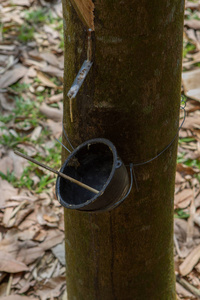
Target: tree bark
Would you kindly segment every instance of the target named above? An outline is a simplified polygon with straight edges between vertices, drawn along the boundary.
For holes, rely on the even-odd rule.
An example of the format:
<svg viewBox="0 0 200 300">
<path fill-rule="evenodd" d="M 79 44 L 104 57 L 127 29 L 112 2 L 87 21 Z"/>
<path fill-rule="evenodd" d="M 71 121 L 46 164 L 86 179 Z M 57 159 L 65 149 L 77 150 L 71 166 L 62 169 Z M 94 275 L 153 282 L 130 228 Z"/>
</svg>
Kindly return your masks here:
<svg viewBox="0 0 200 300">
<path fill-rule="evenodd" d="M 182 40 L 184 1 L 180 0 L 157 1 L 153 0 L 125 0 L 121 1 L 101 0 L 94 0 L 95 30 L 92 34 L 92 57 L 93 65 L 82 87 L 73 103 L 73 124 L 70 120 L 69 103 L 67 93 L 87 54 L 87 31 L 69 0 L 63 0 L 65 47 L 64 110 L 64 126 L 74 147 L 89 139 L 101 137 L 111 140 L 116 147 L 119 155 L 125 164 L 147 161 L 155 156 L 167 146 L 176 134 L 179 124 L 179 115 L 181 80 Z M 65 210 L 66 260 L 67 291 L 69 300 L 176 300 L 173 255 L 173 200 L 177 145 L 176 140 L 169 149 L 152 162 L 135 168 L 139 191 L 134 187 L 129 197 L 118 207 L 109 212 L 93 213 Z M 67 155 L 63 150 L 63 161 Z"/>
</svg>

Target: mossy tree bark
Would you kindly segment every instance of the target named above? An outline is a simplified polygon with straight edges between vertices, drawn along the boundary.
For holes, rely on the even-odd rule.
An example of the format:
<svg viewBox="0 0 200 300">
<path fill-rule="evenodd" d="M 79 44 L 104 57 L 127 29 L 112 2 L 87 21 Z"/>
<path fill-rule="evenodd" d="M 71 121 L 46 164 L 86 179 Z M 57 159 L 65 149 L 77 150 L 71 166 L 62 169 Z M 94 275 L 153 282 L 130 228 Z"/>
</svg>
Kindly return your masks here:
<svg viewBox="0 0 200 300">
<path fill-rule="evenodd" d="M 95 0 L 95 31 L 92 35 L 93 52 L 92 56 L 93 64 L 87 78 L 73 103 L 73 112 L 74 122 L 70 122 L 69 101 L 66 94 L 86 57 L 87 47 L 87 32 L 69 0 L 63 0 L 64 30 L 65 40 L 64 124 L 74 147 L 91 138 L 103 137 L 112 141 L 116 147 L 120 156 L 125 164 L 145 161 L 155 156 L 168 145 L 177 132 L 179 121 L 180 89 L 181 85 L 182 37 L 184 6 L 184 0 L 168 0 L 164 1 L 148 0 L 125 0 L 121 1 Z M 123 204 L 111 211 L 97 214 L 65 210 L 67 290 L 69 300 L 176 300 L 175 289 L 173 255 L 173 206 L 174 184 L 177 146 L 176 142 L 166 151 L 151 163 L 135 168 L 139 188 L 139 192 L 134 188 Z M 63 152 L 63 160 L 67 154 Z"/>
</svg>

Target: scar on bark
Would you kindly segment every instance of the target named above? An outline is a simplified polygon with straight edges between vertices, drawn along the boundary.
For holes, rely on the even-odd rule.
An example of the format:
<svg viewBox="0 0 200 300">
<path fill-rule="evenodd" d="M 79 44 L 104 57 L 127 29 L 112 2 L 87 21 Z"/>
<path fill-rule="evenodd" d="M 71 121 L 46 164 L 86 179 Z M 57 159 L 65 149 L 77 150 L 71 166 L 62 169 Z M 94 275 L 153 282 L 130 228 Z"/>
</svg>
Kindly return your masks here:
<svg viewBox="0 0 200 300">
<path fill-rule="evenodd" d="M 93 0 L 70 0 L 79 17 L 84 24 L 87 28 L 92 30 L 92 31 L 96 30 L 94 28 L 94 3 L 91 1 Z"/>
</svg>

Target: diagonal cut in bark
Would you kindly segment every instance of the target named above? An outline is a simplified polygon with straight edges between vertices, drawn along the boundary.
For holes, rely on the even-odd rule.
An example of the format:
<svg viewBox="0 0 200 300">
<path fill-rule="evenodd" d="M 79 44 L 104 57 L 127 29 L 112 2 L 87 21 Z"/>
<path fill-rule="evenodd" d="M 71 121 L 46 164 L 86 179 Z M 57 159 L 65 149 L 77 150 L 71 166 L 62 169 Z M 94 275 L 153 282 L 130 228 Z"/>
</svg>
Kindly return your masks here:
<svg viewBox="0 0 200 300">
<path fill-rule="evenodd" d="M 94 31 L 94 2 L 93 4 L 92 0 L 70 0 L 79 17 L 84 24 L 85 25 L 90 29 L 93 31 Z"/>
</svg>

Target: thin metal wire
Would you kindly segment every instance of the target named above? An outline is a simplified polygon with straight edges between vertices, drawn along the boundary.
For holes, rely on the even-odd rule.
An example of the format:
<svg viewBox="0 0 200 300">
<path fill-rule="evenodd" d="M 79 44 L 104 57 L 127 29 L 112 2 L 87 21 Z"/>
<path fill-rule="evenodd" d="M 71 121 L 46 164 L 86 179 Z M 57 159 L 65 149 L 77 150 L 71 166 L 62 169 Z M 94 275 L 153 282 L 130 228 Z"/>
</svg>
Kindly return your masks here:
<svg viewBox="0 0 200 300">
<path fill-rule="evenodd" d="M 138 183 L 137 182 L 136 174 L 135 173 L 134 167 L 132 168 L 132 172 L 134 177 L 134 182 L 135 182 L 136 190 L 137 190 L 137 192 L 139 192 Z M 133 163 L 132 166 L 133 166 Z M 131 164 L 130 164 L 131 165 Z"/>
<path fill-rule="evenodd" d="M 154 157 L 146 161 L 138 163 L 133 163 L 134 168 L 136 166 L 141 166 L 151 162 L 157 158 L 165 152 L 173 143 L 177 137 L 179 133 L 179 132 L 183 125 L 185 121 L 186 114 L 185 109 L 186 104 L 184 104 L 184 106 L 179 107 L 184 111 L 184 115 L 183 120 L 181 124 L 178 129 L 176 134 L 169 144 L 158 154 Z"/>
<path fill-rule="evenodd" d="M 59 143 L 70 153 L 72 152 L 64 145 L 56 138 L 54 139 Z"/>
<path fill-rule="evenodd" d="M 62 122 L 62 126 L 64 135 L 69 144 L 74 151 L 74 148 L 71 143 L 68 137 L 67 132 L 64 127 L 63 120 Z"/>
<path fill-rule="evenodd" d="M 183 98 L 181 98 L 181 102 L 185 103 L 184 104 L 183 106 L 181 105 L 180 107 L 184 112 L 183 120 L 177 131 L 176 135 L 174 137 L 171 141 L 161 152 L 151 159 L 148 160 L 144 162 L 138 163 L 133 163 L 133 172 L 135 184 L 137 192 L 139 191 L 136 175 L 134 169 L 135 166 L 141 166 L 151 162 L 157 158 L 165 152 L 173 143 L 177 137 L 179 133 L 179 132 L 183 125 L 185 121 L 186 115 L 185 106 L 186 108 L 186 100 L 183 100 Z"/>
</svg>

